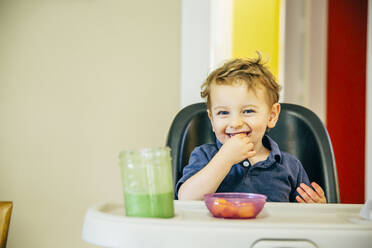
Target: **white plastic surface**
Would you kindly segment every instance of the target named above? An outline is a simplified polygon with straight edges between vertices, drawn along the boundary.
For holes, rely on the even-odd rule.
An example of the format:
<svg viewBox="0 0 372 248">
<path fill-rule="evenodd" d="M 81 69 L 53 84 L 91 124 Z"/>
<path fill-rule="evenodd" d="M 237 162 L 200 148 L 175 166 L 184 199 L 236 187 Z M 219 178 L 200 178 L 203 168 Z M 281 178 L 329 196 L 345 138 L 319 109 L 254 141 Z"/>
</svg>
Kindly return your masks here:
<svg viewBox="0 0 372 248">
<path fill-rule="evenodd" d="M 372 221 L 372 199 L 368 200 L 367 200 L 365 204 L 363 206 L 360 212 L 360 216 L 365 219 Z"/>
<path fill-rule="evenodd" d="M 363 204 L 308 204 L 286 203 L 267 203 L 256 219 L 236 220 L 221 219 L 212 217 L 202 201 L 175 201 L 175 207 L 176 217 L 169 219 L 160 219 L 125 217 L 123 205 L 119 204 L 101 204 L 88 209 L 83 226 L 83 240 L 104 247 L 204 247 L 224 248 L 229 247 L 252 247 L 262 240 L 287 241 L 306 241 L 317 247 L 371 247 L 372 241 L 372 222 L 362 219 L 359 214 Z"/>
<path fill-rule="evenodd" d="M 312 242 L 305 240 L 282 240 L 279 239 L 275 240 L 260 240 L 254 244 L 252 248 L 317 248 Z"/>
</svg>

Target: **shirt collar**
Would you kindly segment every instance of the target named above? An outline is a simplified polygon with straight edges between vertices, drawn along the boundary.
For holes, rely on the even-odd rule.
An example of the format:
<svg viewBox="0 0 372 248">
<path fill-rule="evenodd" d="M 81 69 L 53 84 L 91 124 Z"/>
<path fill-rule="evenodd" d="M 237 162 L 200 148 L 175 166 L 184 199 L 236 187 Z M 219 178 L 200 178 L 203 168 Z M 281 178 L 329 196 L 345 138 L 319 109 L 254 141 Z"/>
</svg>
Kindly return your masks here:
<svg viewBox="0 0 372 248">
<path fill-rule="evenodd" d="M 268 162 L 271 161 L 275 160 L 276 162 L 280 163 L 282 159 L 281 152 L 277 143 L 267 135 L 264 135 L 262 141 L 263 144 L 270 152 L 269 156 L 267 160 Z M 216 138 L 216 143 L 219 150 L 222 146 L 222 143 Z"/>
<path fill-rule="evenodd" d="M 264 135 L 262 142 L 265 147 L 270 150 L 270 153 L 268 158 L 269 162 L 270 160 L 274 160 L 279 163 L 281 163 L 282 157 L 281 152 L 277 143 L 267 135 Z"/>
</svg>

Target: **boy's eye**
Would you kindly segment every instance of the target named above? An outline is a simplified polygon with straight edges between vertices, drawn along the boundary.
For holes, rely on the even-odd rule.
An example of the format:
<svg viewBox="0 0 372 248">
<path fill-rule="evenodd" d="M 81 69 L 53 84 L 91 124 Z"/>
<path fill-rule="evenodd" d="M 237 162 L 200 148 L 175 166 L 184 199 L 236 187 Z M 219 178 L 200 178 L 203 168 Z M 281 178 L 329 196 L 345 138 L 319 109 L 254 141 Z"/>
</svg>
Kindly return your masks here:
<svg viewBox="0 0 372 248">
<path fill-rule="evenodd" d="M 230 112 L 226 111 L 219 111 L 218 110 L 217 115 L 226 115 Z"/>
<path fill-rule="evenodd" d="M 254 113 L 254 110 L 250 109 L 247 109 L 242 112 L 245 114 Z"/>
</svg>

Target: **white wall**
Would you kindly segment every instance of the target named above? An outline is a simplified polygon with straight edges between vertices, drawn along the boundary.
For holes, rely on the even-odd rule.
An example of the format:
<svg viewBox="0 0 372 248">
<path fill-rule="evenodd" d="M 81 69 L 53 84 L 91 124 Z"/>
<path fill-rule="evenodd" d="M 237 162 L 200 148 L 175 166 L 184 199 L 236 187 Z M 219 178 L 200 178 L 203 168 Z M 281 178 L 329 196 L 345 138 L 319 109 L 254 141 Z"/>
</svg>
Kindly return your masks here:
<svg viewBox="0 0 372 248">
<path fill-rule="evenodd" d="M 210 6 L 211 16 L 210 29 L 211 27 L 210 38 L 210 71 L 215 69 L 223 64 L 228 58 L 229 60 L 232 56 L 233 26 L 233 0 L 212 0 Z"/>
<path fill-rule="evenodd" d="M 367 91 L 366 122 L 367 120 L 366 127 L 366 168 L 365 176 L 366 186 L 365 199 L 372 199 L 372 1 L 370 0 L 368 2 L 368 15 L 367 46 Z"/>
<path fill-rule="evenodd" d="M 201 86 L 208 75 L 210 71 L 221 65 L 225 61 L 231 57 L 232 53 L 232 28 L 233 0 L 182 0 L 182 15 L 181 70 L 181 81 L 180 92 L 181 108 L 191 104 L 203 101 L 200 96 Z"/>
<path fill-rule="evenodd" d="M 211 32 L 211 7 L 210 0 L 182 0 L 182 10 L 181 57 L 181 74 L 180 99 L 181 107 L 184 107 L 193 103 L 199 102 L 202 100 L 200 96 L 200 86 L 208 74 L 210 66 L 211 46 L 210 40 Z"/>
<path fill-rule="evenodd" d="M 321 0 L 314 0 L 310 1 L 302 0 L 285 0 L 285 17 L 284 64 L 283 76 L 284 88 L 283 102 L 299 104 L 307 107 L 316 113 L 323 122 L 325 122 L 326 110 L 326 85 L 327 37 L 327 1 Z"/>
<path fill-rule="evenodd" d="M 110 201 L 123 201 L 117 154 L 124 149 L 165 145 L 168 128 L 179 107 L 180 52 L 180 1 L 168 0 L 142 0 L 138 1 L 122 0 L 98 1 L 74 0 L 45 1 L 37 0 L 1 0 L 0 8 L 0 200 L 12 200 L 14 204 L 7 248 L 28 247 L 32 248 L 93 247 L 80 239 L 85 210 L 94 203 Z"/>
</svg>

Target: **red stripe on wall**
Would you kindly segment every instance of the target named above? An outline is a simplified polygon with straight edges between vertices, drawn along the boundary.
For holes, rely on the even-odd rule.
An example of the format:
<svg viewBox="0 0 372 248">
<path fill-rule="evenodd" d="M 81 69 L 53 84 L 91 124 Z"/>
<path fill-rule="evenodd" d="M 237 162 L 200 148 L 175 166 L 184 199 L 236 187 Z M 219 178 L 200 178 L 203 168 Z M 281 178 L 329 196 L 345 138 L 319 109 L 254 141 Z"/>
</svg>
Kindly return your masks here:
<svg viewBox="0 0 372 248">
<path fill-rule="evenodd" d="M 341 203 L 364 203 L 365 183 L 365 129 L 366 107 L 366 75 L 367 19 L 368 0 L 329 0 L 328 11 L 328 37 L 327 112 L 326 117 L 327 126 L 333 145 L 337 167 L 339 180 Z"/>
</svg>

